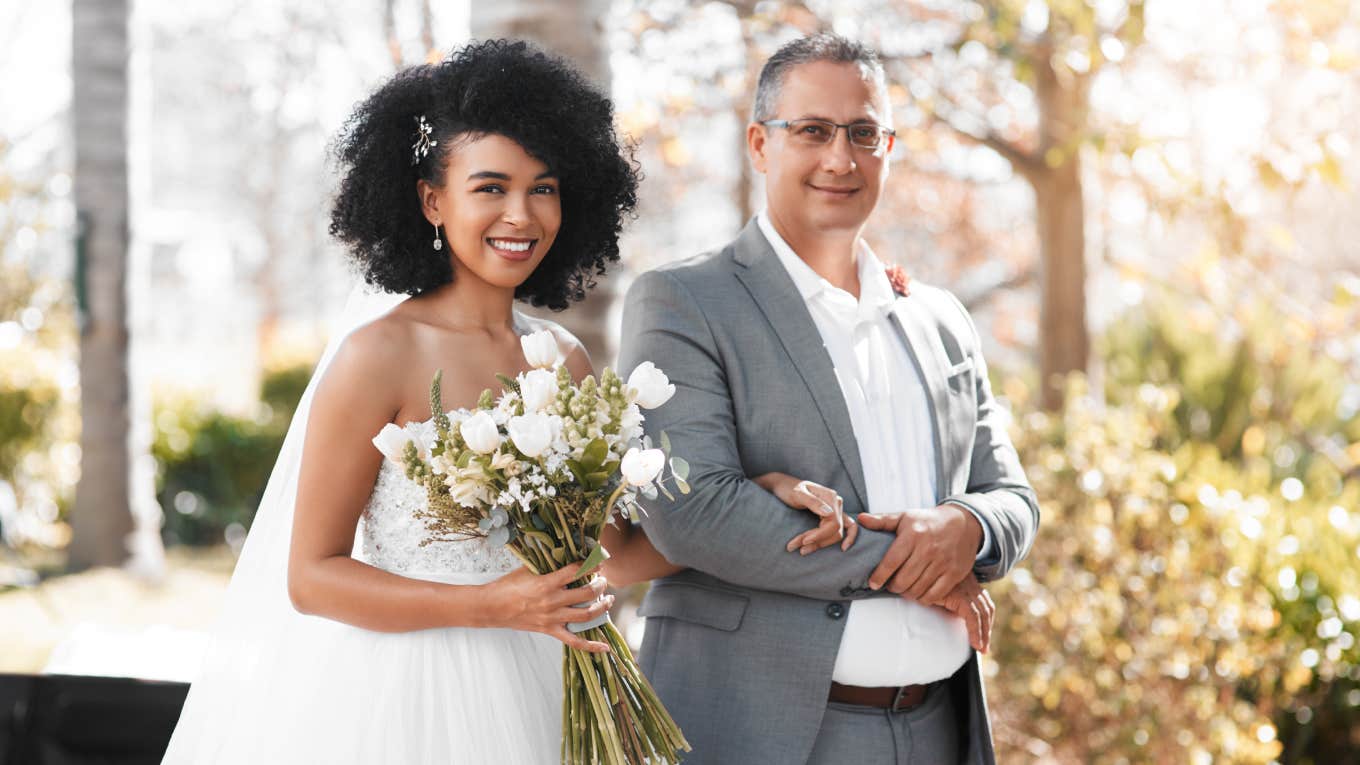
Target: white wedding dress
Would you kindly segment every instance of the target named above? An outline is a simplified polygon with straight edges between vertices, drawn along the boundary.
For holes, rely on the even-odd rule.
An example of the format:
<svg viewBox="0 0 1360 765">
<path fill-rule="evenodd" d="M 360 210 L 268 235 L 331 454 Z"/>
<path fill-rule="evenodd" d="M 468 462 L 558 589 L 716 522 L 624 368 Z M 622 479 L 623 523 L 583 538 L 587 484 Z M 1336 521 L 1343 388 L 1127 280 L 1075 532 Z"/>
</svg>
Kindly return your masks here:
<svg viewBox="0 0 1360 765">
<path fill-rule="evenodd" d="M 302 437 L 312 389 L 334 350 L 332 342 L 295 417 L 230 585 L 223 617 L 187 701 L 163 762 L 168 765 L 281 764 L 481 764 L 547 765 L 560 761 L 563 644 L 547 635 L 503 629 L 444 628 L 402 633 L 381 633 L 295 612 L 286 592 L 286 562 Z M 504 547 L 492 548 L 483 539 L 420 545 L 429 535 L 415 511 L 426 503 L 423 489 L 407 480 L 399 466 L 385 457 L 356 534 L 354 558 L 406 577 L 470 586 L 495 580 L 521 564 Z"/>
</svg>

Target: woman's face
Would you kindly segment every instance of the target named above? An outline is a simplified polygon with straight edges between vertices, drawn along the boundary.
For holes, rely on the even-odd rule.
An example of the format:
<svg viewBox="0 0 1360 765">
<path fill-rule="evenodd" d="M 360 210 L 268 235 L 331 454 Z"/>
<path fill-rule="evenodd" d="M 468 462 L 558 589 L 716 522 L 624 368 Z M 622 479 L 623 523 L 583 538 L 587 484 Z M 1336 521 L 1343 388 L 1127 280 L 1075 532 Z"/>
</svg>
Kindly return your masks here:
<svg viewBox="0 0 1360 765">
<path fill-rule="evenodd" d="M 518 143 L 499 134 L 460 138 L 449 154 L 443 187 L 435 187 L 422 180 L 417 185 L 426 219 L 441 227 L 445 246 L 449 248 L 456 279 L 473 278 L 497 287 L 515 289 L 529 277 L 548 252 L 561 225 L 559 182 L 545 164 L 528 154 Z"/>
</svg>

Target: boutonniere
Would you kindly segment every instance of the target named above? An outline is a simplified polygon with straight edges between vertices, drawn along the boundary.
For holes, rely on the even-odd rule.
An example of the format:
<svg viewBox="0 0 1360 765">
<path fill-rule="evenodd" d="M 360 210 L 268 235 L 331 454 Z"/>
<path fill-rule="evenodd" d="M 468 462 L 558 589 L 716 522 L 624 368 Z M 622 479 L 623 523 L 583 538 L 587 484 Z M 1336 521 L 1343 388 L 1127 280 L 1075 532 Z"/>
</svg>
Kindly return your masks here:
<svg viewBox="0 0 1360 765">
<path fill-rule="evenodd" d="M 886 274 L 890 282 L 893 292 L 902 297 L 907 297 L 910 293 L 910 286 L 911 278 L 901 266 L 895 264 L 885 267 Z"/>
</svg>

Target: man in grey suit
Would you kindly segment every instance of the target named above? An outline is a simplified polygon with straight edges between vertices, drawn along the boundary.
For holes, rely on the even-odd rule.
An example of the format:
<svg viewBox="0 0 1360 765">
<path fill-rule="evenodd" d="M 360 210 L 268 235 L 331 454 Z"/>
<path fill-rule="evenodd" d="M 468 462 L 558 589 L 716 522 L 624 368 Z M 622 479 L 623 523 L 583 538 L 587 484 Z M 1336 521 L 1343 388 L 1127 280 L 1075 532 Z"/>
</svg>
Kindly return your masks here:
<svg viewBox="0 0 1360 765">
<path fill-rule="evenodd" d="M 976 584 L 1001 578 L 1028 552 L 1038 525 L 1038 505 L 1005 430 L 1007 416 L 993 399 L 976 330 L 963 306 L 945 290 L 895 280 L 860 238 L 879 197 L 894 136 L 881 63 L 870 49 L 839 37 L 822 35 L 791 41 L 762 70 L 747 142 L 752 160 L 766 178 L 767 208 L 723 249 L 640 276 L 627 294 L 620 365 L 625 374 L 644 361 L 654 361 L 678 388 L 670 403 L 647 414 L 646 428 L 655 439 L 662 431 L 691 466 L 692 493 L 649 504 L 642 527 L 661 554 L 684 570 L 654 582 L 639 612 L 647 617 L 641 664 L 693 746 L 690 763 L 992 763 L 994 759 L 982 681 L 965 622 L 988 629 L 990 602 Z M 848 548 L 828 544 L 822 531 L 840 502 L 859 533 Z M 789 505 L 823 506 L 822 521 Z"/>
</svg>

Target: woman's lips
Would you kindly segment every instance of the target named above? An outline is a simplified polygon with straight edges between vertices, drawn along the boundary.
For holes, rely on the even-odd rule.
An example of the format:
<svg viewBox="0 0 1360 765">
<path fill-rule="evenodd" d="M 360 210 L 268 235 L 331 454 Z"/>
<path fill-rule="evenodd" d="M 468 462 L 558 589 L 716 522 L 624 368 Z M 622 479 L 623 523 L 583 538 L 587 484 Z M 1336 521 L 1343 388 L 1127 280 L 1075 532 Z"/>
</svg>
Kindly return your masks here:
<svg viewBox="0 0 1360 765">
<path fill-rule="evenodd" d="M 538 239 L 504 238 L 497 237 L 484 239 L 487 243 L 498 255 L 509 260 L 519 262 L 528 260 L 533 256 Z"/>
</svg>

